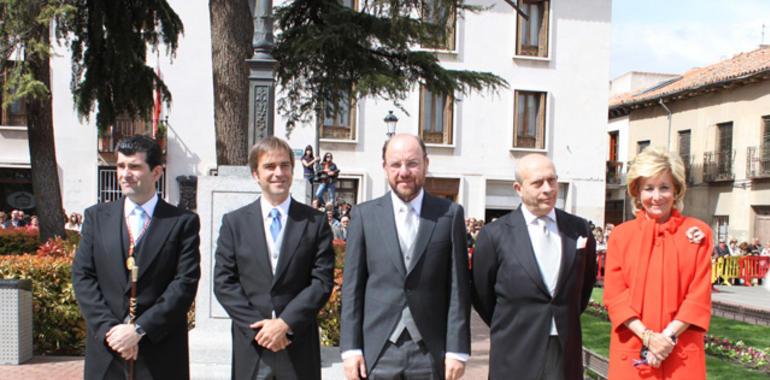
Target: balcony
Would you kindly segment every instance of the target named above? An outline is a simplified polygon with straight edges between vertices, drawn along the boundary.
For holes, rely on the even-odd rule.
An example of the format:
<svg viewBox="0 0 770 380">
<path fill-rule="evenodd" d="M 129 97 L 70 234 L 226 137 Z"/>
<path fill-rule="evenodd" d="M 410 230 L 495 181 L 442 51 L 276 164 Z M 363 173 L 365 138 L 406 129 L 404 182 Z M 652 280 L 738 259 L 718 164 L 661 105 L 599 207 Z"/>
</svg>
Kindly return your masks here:
<svg viewBox="0 0 770 380">
<path fill-rule="evenodd" d="M 770 178 L 770 146 L 756 146 L 747 148 L 747 172 L 746 174 L 747 178 L 754 179 Z"/>
<path fill-rule="evenodd" d="M 735 151 L 731 150 L 726 151 L 704 152 L 703 171 L 703 178 L 704 182 L 720 182 L 733 181 L 735 176 L 734 174 L 733 165 L 735 155 Z"/>
<path fill-rule="evenodd" d="M 623 186 L 625 182 L 625 174 L 623 171 L 624 162 L 620 161 L 612 161 L 608 160 L 606 163 L 606 185 L 609 187 L 616 187 Z"/>
</svg>

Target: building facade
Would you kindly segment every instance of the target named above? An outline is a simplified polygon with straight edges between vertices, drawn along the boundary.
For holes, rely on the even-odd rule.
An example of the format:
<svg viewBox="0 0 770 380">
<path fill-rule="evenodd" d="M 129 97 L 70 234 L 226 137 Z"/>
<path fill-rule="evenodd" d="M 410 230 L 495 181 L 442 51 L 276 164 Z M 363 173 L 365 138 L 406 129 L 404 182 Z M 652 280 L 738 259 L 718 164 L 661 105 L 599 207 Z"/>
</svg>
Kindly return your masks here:
<svg viewBox="0 0 770 380">
<path fill-rule="evenodd" d="M 770 46 L 763 46 L 757 49 L 705 67 L 693 69 L 677 77 L 646 88 L 617 96 L 609 101 L 610 125 L 624 118 L 628 119 L 627 148 L 629 161 L 646 146 L 657 144 L 681 155 L 686 167 L 688 188 L 684 212 L 710 223 L 717 237 L 749 242 L 756 236 L 764 242 L 770 240 Z"/>
<path fill-rule="evenodd" d="M 357 203 L 380 196 L 388 190 L 381 163 L 381 148 L 386 138 L 383 118 L 393 109 L 398 118 L 397 131 L 418 134 L 427 142 L 430 160 L 427 190 L 463 204 L 468 216 L 491 219 L 516 207 L 520 203 L 512 188 L 517 159 L 530 152 L 548 154 L 556 163 L 560 184 L 559 206 L 599 224 L 603 222 L 606 104 L 608 88 L 611 0 L 587 0 L 579 2 L 548 0 L 522 2 L 521 9 L 531 16 L 526 21 L 503 0 L 491 2 L 489 9 L 479 13 L 463 12 L 450 18 L 454 28 L 443 45 L 417 48 L 434 51 L 446 68 L 494 72 L 511 85 L 498 91 L 467 94 L 432 94 L 416 85 L 403 105 L 407 114 L 380 100 L 367 98 L 335 107 L 315 124 L 298 125 L 288 132 L 285 119 L 276 113 L 275 134 L 287 139 L 298 154 L 320 136 L 320 153 L 331 152 L 341 170 L 338 197 Z M 164 112 L 168 119 L 165 195 L 172 204 L 179 201 L 178 176 L 207 175 L 216 169 L 210 29 L 207 3 L 170 0 L 186 27 L 173 63 L 162 57 L 158 64 L 174 97 L 172 107 Z M 99 136 L 93 123 L 77 119 L 70 90 L 70 67 L 68 53 L 62 49 L 52 60 L 52 82 L 56 147 L 65 210 L 78 211 L 98 201 L 110 200 L 111 143 L 123 131 L 147 130 L 147 125 L 136 126 L 129 119 L 113 127 L 115 135 Z M 0 173 L 29 170 L 29 157 L 24 155 L 26 131 L 22 125 L 0 127 Z M 299 166 L 294 176 L 302 176 Z M 0 185 L 9 188 L 7 180 Z"/>
</svg>

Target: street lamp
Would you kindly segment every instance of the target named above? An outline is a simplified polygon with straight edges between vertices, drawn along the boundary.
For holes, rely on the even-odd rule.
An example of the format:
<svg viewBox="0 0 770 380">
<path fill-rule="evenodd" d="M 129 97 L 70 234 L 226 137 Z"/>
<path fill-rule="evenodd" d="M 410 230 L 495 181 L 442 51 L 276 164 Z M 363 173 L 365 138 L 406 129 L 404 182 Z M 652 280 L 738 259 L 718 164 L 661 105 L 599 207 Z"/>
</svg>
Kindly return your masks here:
<svg viewBox="0 0 770 380">
<path fill-rule="evenodd" d="M 390 138 L 394 135 L 396 130 L 396 126 L 398 122 L 398 118 L 394 115 L 392 109 L 384 119 L 384 121 L 386 125 L 387 130 L 386 135 Z"/>
</svg>

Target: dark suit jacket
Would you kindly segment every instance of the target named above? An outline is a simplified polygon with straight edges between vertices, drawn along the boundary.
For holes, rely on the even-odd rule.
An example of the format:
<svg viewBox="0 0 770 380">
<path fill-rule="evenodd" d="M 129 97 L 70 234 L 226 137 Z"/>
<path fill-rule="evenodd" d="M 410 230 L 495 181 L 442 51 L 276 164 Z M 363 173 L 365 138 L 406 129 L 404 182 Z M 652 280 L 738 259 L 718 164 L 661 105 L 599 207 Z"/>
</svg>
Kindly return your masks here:
<svg viewBox="0 0 770 380">
<path fill-rule="evenodd" d="M 517 379 L 537 379 L 545 359 L 547 341 L 550 333 L 552 317 L 554 317 L 564 355 L 565 379 L 581 379 L 583 374 L 581 355 L 582 343 L 580 316 L 587 306 L 595 282 L 596 260 L 596 244 L 587 221 L 557 209 L 556 218 L 562 241 L 562 259 L 555 295 L 551 296 L 542 278 L 522 212 L 520 208 L 483 228 L 479 235 L 473 257 L 473 293 L 474 305 L 479 314 L 491 328 L 490 367 L 490 379 L 509 379 L 513 373 Z M 588 238 L 584 249 L 576 250 L 578 237 Z"/>
<path fill-rule="evenodd" d="M 253 323 L 265 319 L 270 319 L 273 311 L 288 324 L 293 334 L 293 339 L 287 350 L 299 379 L 321 379 L 320 348 L 317 319 L 317 314 L 329 298 L 333 285 L 334 252 L 331 245 L 332 233 L 324 214 L 295 200 L 291 201 L 275 275 L 272 273 L 264 230 L 260 200 L 224 215 L 217 244 L 214 280 L 214 290 L 217 298 L 232 319 L 233 364 L 232 369 L 232 379 L 253 379 L 258 368 L 259 359 L 264 349 L 254 341 L 257 332 L 248 326 Z"/>
<path fill-rule="evenodd" d="M 194 299 L 200 274 L 199 261 L 199 220 L 197 215 L 172 206 L 159 198 L 151 223 L 138 245 L 136 253 L 139 276 L 137 283 L 138 315 L 136 322 L 147 332 L 139 344 L 139 354 L 155 379 L 189 379 L 188 331 L 186 315 Z M 99 204 L 86 210 L 79 246 L 73 264 L 72 272 L 75 294 L 88 326 L 88 338 L 86 344 L 85 379 L 102 379 L 112 359 L 123 362 L 119 355 L 111 350 L 105 342 L 105 334 L 114 326 L 123 322 L 128 314 L 130 284 L 125 262 L 128 246 L 128 238 L 123 209 L 125 200 Z"/>
<path fill-rule="evenodd" d="M 469 311 L 470 301 L 468 263 L 463 207 L 447 200 L 431 196 L 426 192 L 424 196 L 411 267 L 406 269 L 400 248 L 390 192 L 382 197 L 354 207 L 349 227 L 343 281 L 341 327 L 341 350 L 362 349 L 368 370 L 375 366 L 387 340 L 399 321 L 404 307 L 408 305 L 424 341 L 434 360 L 435 372 L 444 376 L 444 357 L 446 352 L 470 353 Z"/>
</svg>

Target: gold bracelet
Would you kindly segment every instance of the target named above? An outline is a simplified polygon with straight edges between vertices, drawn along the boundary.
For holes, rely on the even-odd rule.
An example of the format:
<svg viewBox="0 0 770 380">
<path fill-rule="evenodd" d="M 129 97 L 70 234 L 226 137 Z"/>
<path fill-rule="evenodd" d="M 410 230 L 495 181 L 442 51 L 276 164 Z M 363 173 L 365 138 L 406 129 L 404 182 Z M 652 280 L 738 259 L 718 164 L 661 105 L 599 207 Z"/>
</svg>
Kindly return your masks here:
<svg viewBox="0 0 770 380">
<path fill-rule="evenodd" d="M 651 336 L 653 332 L 649 329 L 645 329 L 645 330 L 642 334 L 643 346 L 645 347 L 649 347 L 649 343 Z"/>
</svg>

